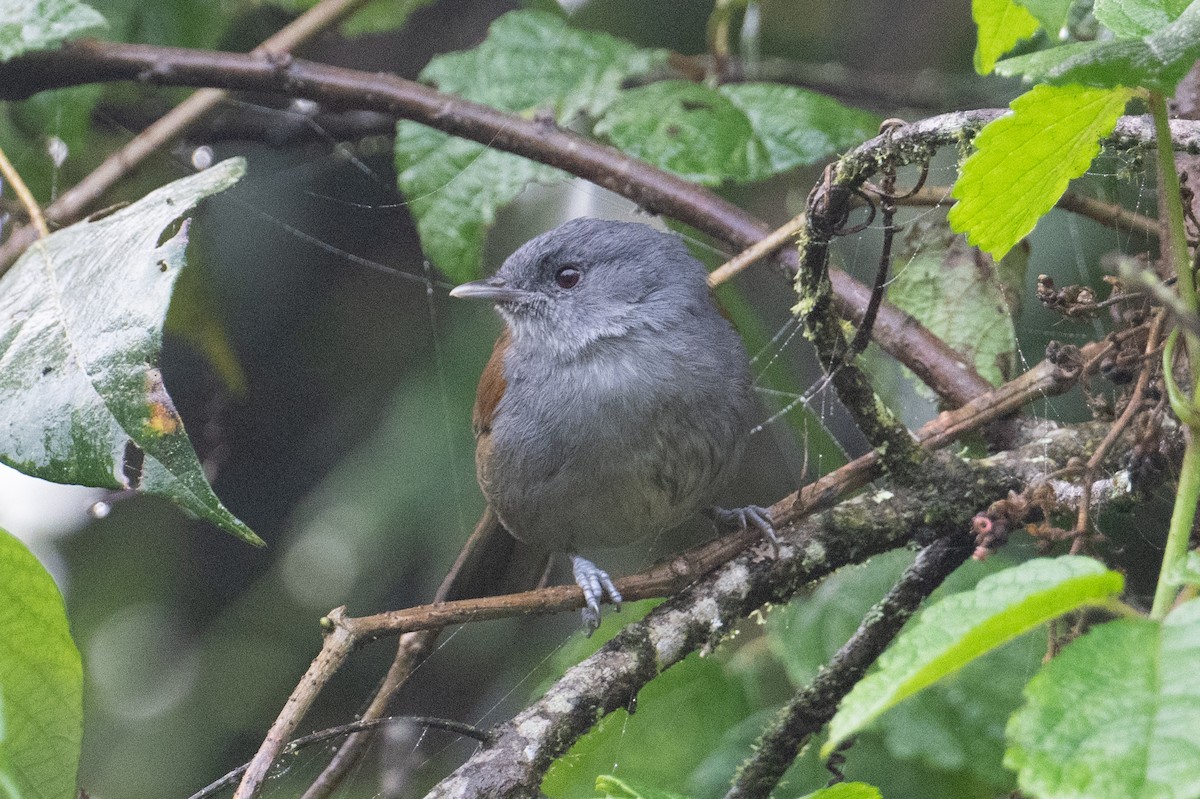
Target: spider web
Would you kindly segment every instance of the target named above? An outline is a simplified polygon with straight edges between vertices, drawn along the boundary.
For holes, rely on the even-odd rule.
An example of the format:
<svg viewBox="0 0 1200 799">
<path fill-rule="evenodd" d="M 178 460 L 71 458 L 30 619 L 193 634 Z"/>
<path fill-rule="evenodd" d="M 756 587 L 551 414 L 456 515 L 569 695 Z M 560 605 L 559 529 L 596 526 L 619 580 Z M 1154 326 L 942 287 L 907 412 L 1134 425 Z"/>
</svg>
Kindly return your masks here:
<svg viewBox="0 0 1200 799">
<path fill-rule="evenodd" d="M 423 336 L 425 349 L 407 365 L 426 360 L 431 381 L 421 390 L 398 388 L 412 396 L 369 413 L 362 408 L 388 400 L 381 388 L 367 401 L 349 404 L 367 429 L 400 418 L 429 430 L 414 454 L 447 469 L 438 504 L 444 506 L 438 536 L 466 539 L 479 504 L 473 483 L 466 399 L 460 396 L 473 370 L 462 366 L 464 347 L 476 347 L 474 361 L 483 362 L 490 325 L 486 312 L 469 318 L 446 300 L 449 287 L 421 258 L 410 235 L 404 252 L 386 242 L 405 225 L 404 199 L 395 194 L 387 142 L 374 139 L 346 146 L 311 122 L 321 146 L 295 156 L 264 153 L 251 157 L 251 183 L 209 204 L 212 226 L 238 243 L 224 247 L 205 241 L 217 253 L 205 268 L 244 289 L 254 279 L 279 292 L 315 293 L 331 287 L 357 299 L 354 282 L 397 301 L 413 323 L 406 335 L 410 343 Z M 730 490 L 743 502 L 769 503 L 866 450 L 867 444 L 840 403 L 790 311 L 795 295 L 769 266 L 761 264 L 734 282 L 725 299 L 747 338 L 763 410 L 746 460 L 749 476 Z M 381 538 L 395 525 L 340 500 L 354 483 L 374 483 L 360 497 L 392 490 L 382 475 L 348 476 L 340 465 L 314 478 L 298 466 L 275 480 L 299 479 L 307 494 L 283 533 L 281 563 L 265 581 L 309 615 L 353 599 L 365 580 L 377 598 L 390 595 L 380 582 L 430 583 L 402 568 L 399 577 L 368 577 L 364 564 L 379 556 Z M 1049 274 L 1060 284 L 1100 285 L 1102 254 L 1134 248 L 1136 233 L 1108 228 L 1066 212 L 1053 211 L 1035 233 L 1018 301 L 1005 307 L 1016 333 L 1012 350 L 1017 373 L 1040 361 L 1049 340 L 1080 344 L 1100 337 L 1113 326 L 1110 319 L 1067 320 L 1039 306 L 1033 294 L 1037 274 Z M 504 659 L 481 666 L 501 675 L 496 686 L 468 690 L 476 724 L 495 722 L 523 704 L 553 659 L 558 669 L 583 646 L 571 620 L 537 632 L 517 622 L 482 626 L 485 639 L 504 643 L 515 627 L 530 638 L 529 650 L 550 654 Z M 501 219 L 487 256 L 489 271 L 524 237 L 571 217 L 589 215 L 663 224 L 640 213 L 631 203 L 581 180 L 557 187 L 532 187 Z M 355 786 L 383 786 L 363 795 L 394 796 L 447 772 L 449 765 L 473 752 L 474 744 L 401 725 L 372 743 L 372 755 L 356 768 Z M 1074 189 L 1151 215 L 1153 194 L 1140 163 L 1130 155 L 1111 155 L 1100 159 Z M 872 348 L 866 362 L 877 390 L 912 430 L 938 412 L 937 400 L 919 389 L 892 359 Z M 878 264 L 882 223 L 878 218 L 863 231 L 837 241 L 832 264 L 870 284 Z M 289 796 L 316 777 L 329 757 L 328 747 L 317 747 L 285 759 L 265 794 Z M 698 523 L 628 550 L 613 572 L 633 571 L 712 533 Z M 1078 390 L 1063 397 L 1046 397 L 1026 411 L 1036 419 L 1075 421 L 1090 415 Z M 607 758 L 619 775 L 635 716 L 618 714 Z M 947 205 L 901 209 L 896 220 L 906 231 L 919 224 L 942 225 Z M 377 515 L 401 513 L 400 524 L 429 529 L 428 504 L 384 503 Z M 462 656 L 463 633 L 450 634 L 418 674 L 418 679 Z M 790 179 L 771 182 L 781 221 L 794 213 L 808 186 L 788 186 Z M 713 267 L 731 254 L 703 238 L 683 231 L 696 255 Z M 919 240 L 892 264 L 890 283 L 900 279 L 928 249 Z M 930 185 L 949 186 L 955 177 L 953 159 L 942 156 L 931 165 Z M 353 446 L 334 444 L 338 451 L 358 450 L 357 468 L 384 460 L 380 447 L 363 446 L 366 435 Z M 369 684 L 389 655 L 378 651 L 358 668 L 360 683 Z M 201 149 L 174 153 L 182 171 L 216 155 Z M 266 230 L 267 243 L 247 247 L 241 235 Z M 259 263 L 257 271 L 237 265 L 230 252 Z M 344 706 L 324 712 L 327 719 L 346 718 Z M 407 428 L 398 424 L 386 446 L 399 447 L 395 434 Z M 352 558 L 331 556 L 344 548 L 356 552 Z M 409 536 L 393 542 L 397 549 L 414 542 Z M 353 362 L 333 375 L 353 374 Z M 360 238 L 365 227 L 377 229 L 368 239 Z M 404 379 L 398 369 L 393 389 Z"/>
</svg>

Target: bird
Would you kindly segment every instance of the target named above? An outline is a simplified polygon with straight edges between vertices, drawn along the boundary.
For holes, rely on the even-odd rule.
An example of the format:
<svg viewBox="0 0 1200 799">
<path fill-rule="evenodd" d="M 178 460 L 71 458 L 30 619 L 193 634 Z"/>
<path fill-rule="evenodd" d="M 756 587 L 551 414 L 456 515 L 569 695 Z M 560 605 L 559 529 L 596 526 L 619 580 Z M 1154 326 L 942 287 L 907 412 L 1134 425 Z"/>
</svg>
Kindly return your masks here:
<svg viewBox="0 0 1200 799">
<path fill-rule="evenodd" d="M 582 554 L 592 549 L 624 545 L 673 527 L 700 511 L 722 527 L 754 527 L 775 545 L 776 537 L 767 509 L 754 505 L 729 510 L 712 505 L 714 494 L 727 482 L 745 447 L 754 414 L 753 381 L 742 340 L 720 310 L 706 282 L 707 272 L 678 236 L 638 223 L 578 218 L 534 238 L 515 251 L 492 277 L 455 286 L 451 297 L 491 301 L 505 324 L 479 381 L 473 412 L 477 479 L 488 506 L 475 532 L 476 539 L 502 528 L 511 538 L 492 538 L 492 551 L 519 541 L 542 553 L 565 553 L 584 596 L 583 621 L 589 635 L 598 625 L 605 596 L 619 607 L 622 597 L 609 574 Z M 499 568 L 492 555 L 475 553 L 485 570 Z M 535 578 L 541 561 L 527 559 L 526 571 Z"/>
</svg>

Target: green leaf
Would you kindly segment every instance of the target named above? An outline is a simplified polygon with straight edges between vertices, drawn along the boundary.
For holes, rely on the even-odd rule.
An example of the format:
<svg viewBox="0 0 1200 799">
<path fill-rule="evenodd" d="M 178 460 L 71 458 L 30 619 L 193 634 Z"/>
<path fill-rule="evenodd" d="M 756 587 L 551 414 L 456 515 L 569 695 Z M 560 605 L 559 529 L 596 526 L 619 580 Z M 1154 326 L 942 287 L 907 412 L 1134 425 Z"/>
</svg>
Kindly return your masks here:
<svg viewBox="0 0 1200 799">
<path fill-rule="evenodd" d="M 1193 799 L 1200 795 L 1200 683 L 1195 678 L 1200 656 L 1200 601 L 1193 600 L 1173 610 L 1161 624 L 1147 619 L 1124 619 L 1097 626 L 1065 648 L 1031 680 L 1025 691 L 1026 705 L 1011 718 L 1007 731 L 1010 744 L 1004 764 L 1017 771 L 1022 793 L 1044 799 Z"/>
<path fill-rule="evenodd" d="M 588 796 L 598 775 L 610 773 L 618 755 L 623 779 L 635 780 L 645 785 L 665 785 L 677 790 L 689 790 L 688 778 L 705 758 L 714 742 L 753 711 L 743 685 L 717 658 L 692 655 L 665 671 L 638 692 L 637 712 L 631 715 L 622 709 L 608 714 L 549 768 L 540 789 L 549 796 Z M 671 729 L 670 736 L 663 736 L 663 729 Z"/>
<path fill-rule="evenodd" d="M 666 61 L 667 51 L 640 49 L 629 43 L 604 34 L 570 29 L 559 15 L 538 11 L 513 11 L 494 21 L 485 40 L 476 49 L 443 55 L 433 59 L 421 74 L 421 79 L 433 83 L 439 90 L 519 113 L 549 112 L 563 124 L 580 112 L 596 118 L 619 94 L 622 83 L 631 76 L 645 73 Z"/>
<path fill-rule="evenodd" d="M 749 173 L 740 179 L 748 181 L 760 180 L 800 166 L 816 163 L 831 154 L 851 147 L 876 135 L 882 120 L 878 115 L 846 106 L 829 97 L 792 86 L 763 83 L 731 83 L 719 86 L 719 91 L 746 116 L 753 132 L 753 140 L 747 143 Z"/>
<path fill-rule="evenodd" d="M 947 215 L 954 230 L 967 233 L 970 243 L 1000 258 L 1035 227 L 1038 220 L 1055 205 L 1072 179 L 1084 173 L 1100 150 L 1100 139 L 1111 132 L 1134 91 L 1127 89 L 1089 89 L 1078 86 L 1038 86 L 1011 102 L 1012 113 L 988 124 L 975 139 L 976 152 L 966 160 L 951 194 L 959 201 Z"/>
<path fill-rule="evenodd" d="M 987 254 L 969 246 L 961 236 L 938 235 L 937 226 L 919 225 L 913 228 L 894 260 L 897 270 L 888 286 L 888 300 L 912 315 L 953 348 L 970 358 L 979 374 L 997 386 L 1013 376 L 1015 368 L 1016 336 L 1005 286 L 1022 286 L 1028 251 L 1024 248 L 1013 249 L 1003 260 L 1008 263 L 1002 270 Z"/>
<path fill-rule="evenodd" d="M 879 789 L 869 784 L 858 782 L 847 782 L 833 785 L 806 795 L 800 799 L 882 799 Z"/>
<path fill-rule="evenodd" d="M 597 794 L 608 799 L 684 799 L 683 795 L 651 788 L 619 778 L 613 775 L 601 775 L 596 778 L 595 787 Z"/>
<path fill-rule="evenodd" d="M 74 799 L 82 735 L 82 667 L 80 655 L 70 635 L 63 599 L 50 575 L 22 543 L 6 531 L 0 530 L 0 655 L 0 796 L 14 796 L 26 799 Z"/>
<path fill-rule="evenodd" d="M 1076 84 L 1097 88 L 1138 87 L 1170 93 L 1200 56 L 1200 3 L 1193 2 L 1169 25 L 1139 38 L 1072 43 L 1002 61 L 996 65 L 996 73 L 1003 76 L 1022 76 L 1027 80 L 1059 85 Z M 1129 22 L 1130 30 L 1137 22 Z"/>
<path fill-rule="evenodd" d="M 1043 29 L 1052 37 L 1057 37 L 1067 21 L 1073 0 L 1017 0 L 1020 4 L 1030 11 L 1037 19 Z"/>
<path fill-rule="evenodd" d="M 1005 749 L 1004 722 L 1020 704 L 1020 692 L 1041 661 L 1046 646 L 1039 636 L 1022 636 L 977 659 L 883 714 L 877 721 L 877 731 L 860 734 L 854 747 L 855 775 L 880 787 L 885 796 L 904 795 L 939 797 L 1001 796 L 1015 789 L 1015 777 L 1001 766 Z M 852 635 L 873 603 L 889 589 L 914 556 L 910 551 L 898 550 L 874 557 L 861 567 L 843 569 L 826 579 L 806 599 L 773 610 L 766 621 L 771 652 L 784 661 L 793 686 L 806 685 L 842 643 Z M 1013 565 L 1012 552 L 1003 552 L 981 563 L 972 561 L 954 572 L 934 595 L 933 600 L 972 589 L 982 580 Z M 739 755 L 721 773 L 728 774 L 741 760 L 752 738 L 738 749 Z M 805 764 L 816 759 L 813 751 L 802 758 Z M 816 784 L 814 775 L 796 785 Z M 928 785 L 924 791 L 912 791 L 913 785 Z"/>
<path fill-rule="evenodd" d="M 746 182 L 760 180 L 802 165 L 811 164 L 833 152 L 872 137 L 878 131 L 879 117 L 844 106 L 828 97 L 794 87 L 761 83 L 727 84 L 716 89 L 686 81 L 663 81 L 623 93 L 596 126 L 596 133 L 604 135 L 624 151 L 700 184 L 715 185 L 727 180 Z"/>
<path fill-rule="evenodd" d="M 0 340 L 0 461 L 45 480 L 110 488 L 132 488 L 163 496 L 248 542 L 262 544 L 261 540 L 223 506 L 212 491 L 155 365 L 161 344 L 162 325 L 173 287 L 186 258 L 187 222 L 170 236 L 171 224 L 203 198 L 235 183 L 244 171 L 244 161 L 235 158 L 172 183 L 109 216 L 69 226 L 32 245 L 0 282 L 0 317 L 12 321 Z"/>
<path fill-rule="evenodd" d="M 596 126 L 596 133 L 607 137 L 616 146 L 626 152 L 701 185 L 716 185 L 730 178 L 742 178 L 750 174 L 749 149 L 754 138 L 754 131 L 747 116 L 727 97 L 703 85 L 685 81 L 662 81 L 623 93 Z"/>
<path fill-rule="evenodd" d="M 552 183 L 570 177 L 561 171 L 515 155 L 492 149 L 412 123 L 400 122 L 397 127 L 395 150 L 399 184 L 416 219 L 424 253 L 450 280 L 461 282 L 477 277 L 487 229 L 494 223 L 496 211 L 517 197 L 532 182 Z"/>
<path fill-rule="evenodd" d="M 89 6 L 77 0 L 0 0 L 0 63 L 26 52 L 54 48 L 66 40 L 106 25 L 106 20 L 101 14 Z"/>
<path fill-rule="evenodd" d="M 1036 635 L 1025 635 L 979 657 L 958 671 L 910 697 L 882 715 L 877 723 L 885 748 L 895 758 L 907 764 L 920 763 L 928 768 L 952 774 L 967 774 L 990 788 L 996 796 L 1015 789 L 1013 775 L 1001 765 L 1005 749 L 1004 722 L 1018 707 L 1023 687 L 1039 666 L 1045 653 L 1045 640 Z"/>
<path fill-rule="evenodd" d="M 978 37 L 974 57 L 975 70 L 981 75 L 990 73 L 1001 56 L 1010 50 L 1020 41 L 1033 35 L 1039 28 L 1038 19 L 1026 8 L 1013 0 L 972 0 L 972 15 L 977 27 Z"/>
<path fill-rule="evenodd" d="M 1033 628 L 1076 608 L 1110 599 L 1123 589 L 1123 577 L 1090 558 L 1066 556 L 1055 559 L 1036 559 L 981 580 L 974 590 L 950 596 L 927 608 L 907 627 L 878 662 L 878 669 L 859 682 L 842 703 L 830 726 L 830 738 L 821 751 L 824 756 L 895 704 L 963 667 L 968 662 Z"/>
<path fill-rule="evenodd" d="M 666 61 L 666 51 L 644 50 L 604 34 L 571 30 L 558 15 L 537 11 L 515 11 L 500 17 L 491 27 L 487 39 L 474 50 L 444 55 L 433 59 L 420 76 L 442 91 L 521 114 L 549 113 L 561 124 L 569 123 L 579 112 L 597 116 L 615 99 L 624 80 Z M 455 139 L 403 120 L 397 124 L 395 159 L 399 186 L 413 208 L 425 253 L 435 265 L 456 281 L 477 277 L 484 238 L 498 208 L 513 200 L 530 181 L 553 182 L 568 178 L 564 172 L 467 141 Z"/>
<path fill-rule="evenodd" d="M 1093 13 L 1098 21 L 1122 38 L 1136 38 L 1145 36 L 1165 27 L 1177 18 L 1192 0 L 1096 0 L 1093 7 Z"/>
</svg>

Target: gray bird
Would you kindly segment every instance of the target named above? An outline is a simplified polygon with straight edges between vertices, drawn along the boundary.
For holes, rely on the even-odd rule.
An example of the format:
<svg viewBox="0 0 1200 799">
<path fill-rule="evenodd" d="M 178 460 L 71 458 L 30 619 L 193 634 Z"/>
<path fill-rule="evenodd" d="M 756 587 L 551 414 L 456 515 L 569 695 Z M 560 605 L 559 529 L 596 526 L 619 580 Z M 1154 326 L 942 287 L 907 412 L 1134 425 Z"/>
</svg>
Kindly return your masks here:
<svg viewBox="0 0 1200 799">
<path fill-rule="evenodd" d="M 751 376 L 741 339 L 719 311 L 706 283 L 706 271 L 678 238 L 642 224 L 583 219 L 571 221 L 524 244 L 492 278 L 456 286 L 450 296 L 491 300 L 507 325 L 480 380 L 474 412 L 478 481 L 490 507 L 488 513 L 516 539 L 543 550 L 569 554 L 575 579 L 585 595 L 584 622 L 589 631 L 598 625 L 603 596 L 619 604 L 621 597 L 608 574 L 579 553 L 583 550 L 625 544 L 670 528 L 702 509 L 721 525 L 752 525 L 774 542 L 775 536 L 765 509 L 755 506 L 726 511 L 711 505 L 714 494 L 730 476 L 745 445 L 754 406 Z"/>
</svg>

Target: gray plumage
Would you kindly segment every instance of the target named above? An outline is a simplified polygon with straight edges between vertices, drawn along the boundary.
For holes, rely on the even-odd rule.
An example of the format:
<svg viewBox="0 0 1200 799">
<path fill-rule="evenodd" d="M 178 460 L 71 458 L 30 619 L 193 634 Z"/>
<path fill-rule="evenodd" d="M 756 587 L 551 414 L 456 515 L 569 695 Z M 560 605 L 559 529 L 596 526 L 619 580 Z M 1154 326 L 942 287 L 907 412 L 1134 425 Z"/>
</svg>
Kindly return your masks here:
<svg viewBox="0 0 1200 799">
<path fill-rule="evenodd" d="M 717 309 L 706 282 L 706 271 L 677 237 L 640 224 L 578 218 L 534 239 L 518 249 L 492 278 L 456 287 L 452 295 L 492 300 L 507 323 L 508 340 L 502 339 L 481 383 L 476 409 L 478 478 L 489 504 L 512 535 L 528 544 L 573 555 L 575 575 L 589 602 L 584 614 L 590 628 L 599 621 L 599 599 L 606 593 L 617 603 L 621 597 L 606 573 L 577 554 L 582 550 L 627 543 L 675 526 L 696 511 L 707 508 L 739 459 L 751 422 L 753 400 L 747 358 L 739 336 Z M 750 506 L 736 511 L 713 510 L 718 521 L 754 525 L 774 540 L 769 520 L 761 508 Z"/>
<path fill-rule="evenodd" d="M 706 271 L 677 237 L 640 224 L 578 219 L 530 241 L 511 256 L 497 274 L 507 285 L 530 292 L 523 301 L 498 304 L 513 337 L 503 362 L 506 390 L 493 418 L 490 463 L 479 475 L 484 492 L 513 536 L 556 551 L 571 552 L 625 543 L 674 526 L 709 503 L 740 455 L 751 420 L 751 380 L 741 339 L 716 309 L 706 282 Z M 583 273 L 577 286 L 566 290 L 555 285 L 555 273 L 566 265 Z"/>
</svg>

